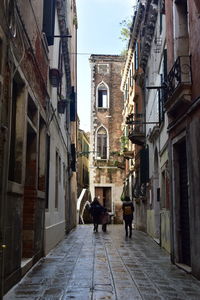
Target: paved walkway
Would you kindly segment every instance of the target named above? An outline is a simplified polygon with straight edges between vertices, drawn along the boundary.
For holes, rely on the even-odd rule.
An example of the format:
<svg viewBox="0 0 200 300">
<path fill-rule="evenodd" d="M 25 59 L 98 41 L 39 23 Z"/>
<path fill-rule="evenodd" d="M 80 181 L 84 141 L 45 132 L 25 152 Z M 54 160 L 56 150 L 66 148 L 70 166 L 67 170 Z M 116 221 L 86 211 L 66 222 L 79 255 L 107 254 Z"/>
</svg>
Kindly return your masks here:
<svg viewBox="0 0 200 300">
<path fill-rule="evenodd" d="M 4 298 L 4 300 L 23 299 L 21 300 L 41 299 L 68 300 L 66 299 L 84 300 L 160 300 L 164 300 L 168 299 L 173 300 L 200 300 L 200 281 L 171 264 L 168 255 L 149 237 L 145 233 L 134 230 L 132 238 L 125 238 L 123 225 L 109 225 L 107 233 L 100 232 L 94 233 L 91 225 L 80 225 L 74 230 L 46 257 L 40 260 L 29 272 Z"/>
</svg>

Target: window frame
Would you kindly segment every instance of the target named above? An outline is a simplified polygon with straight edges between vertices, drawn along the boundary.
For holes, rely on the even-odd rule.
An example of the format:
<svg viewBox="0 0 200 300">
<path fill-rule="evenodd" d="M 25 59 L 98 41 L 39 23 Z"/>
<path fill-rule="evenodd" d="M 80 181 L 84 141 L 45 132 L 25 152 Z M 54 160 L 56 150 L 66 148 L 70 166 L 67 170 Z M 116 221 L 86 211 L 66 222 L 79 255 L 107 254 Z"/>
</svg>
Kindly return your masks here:
<svg viewBox="0 0 200 300">
<path fill-rule="evenodd" d="M 99 160 L 107 160 L 108 158 L 108 134 L 107 129 L 103 126 L 101 126 L 97 129 L 96 134 L 96 159 Z M 103 134 L 101 133 L 100 135 L 99 131 L 103 130 L 102 129 L 106 132 Z"/>
<path fill-rule="evenodd" d="M 97 85 L 96 92 L 96 107 L 99 109 L 108 109 L 109 107 L 109 88 L 107 84 L 103 81 L 102 81 Z M 99 97 L 100 91 L 106 91 L 106 102 L 104 106 L 104 101 L 102 96 L 101 102 L 102 100 L 102 106 L 99 106 Z"/>
</svg>

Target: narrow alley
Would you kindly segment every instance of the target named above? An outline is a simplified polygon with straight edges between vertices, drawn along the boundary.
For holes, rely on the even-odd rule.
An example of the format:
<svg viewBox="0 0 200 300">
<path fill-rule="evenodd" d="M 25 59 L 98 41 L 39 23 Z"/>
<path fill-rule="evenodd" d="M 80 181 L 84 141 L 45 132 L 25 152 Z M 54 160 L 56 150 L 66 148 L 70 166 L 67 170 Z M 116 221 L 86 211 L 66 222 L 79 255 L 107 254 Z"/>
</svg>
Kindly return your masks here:
<svg viewBox="0 0 200 300">
<path fill-rule="evenodd" d="M 100 229 L 98 233 L 93 233 L 92 225 L 79 225 L 76 229 L 72 230 L 46 257 L 41 259 L 25 276 L 19 283 L 4 296 L 3 300 L 25 299 L 29 300 L 34 299 L 60 299 L 98 300 L 102 299 L 119 300 L 141 300 L 162 300 L 200 300 L 200 282 L 193 277 L 182 270 L 171 264 L 168 254 L 152 239 L 146 234 L 140 231 L 134 230 L 132 238 L 125 238 L 123 225 L 109 225 L 107 234 L 101 231 Z"/>
</svg>

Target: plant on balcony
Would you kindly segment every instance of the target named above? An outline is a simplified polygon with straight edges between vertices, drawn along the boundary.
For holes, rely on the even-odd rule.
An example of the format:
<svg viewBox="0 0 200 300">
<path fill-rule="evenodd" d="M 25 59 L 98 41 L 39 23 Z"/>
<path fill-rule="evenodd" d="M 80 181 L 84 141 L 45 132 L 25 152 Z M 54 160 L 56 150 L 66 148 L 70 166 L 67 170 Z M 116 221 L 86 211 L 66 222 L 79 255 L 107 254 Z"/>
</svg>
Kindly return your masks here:
<svg viewBox="0 0 200 300">
<path fill-rule="evenodd" d="M 121 136 L 121 153 L 119 154 L 124 154 L 122 153 L 128 150 L 128 144 L 129 140 L 127 136 Z"/>
</svg>

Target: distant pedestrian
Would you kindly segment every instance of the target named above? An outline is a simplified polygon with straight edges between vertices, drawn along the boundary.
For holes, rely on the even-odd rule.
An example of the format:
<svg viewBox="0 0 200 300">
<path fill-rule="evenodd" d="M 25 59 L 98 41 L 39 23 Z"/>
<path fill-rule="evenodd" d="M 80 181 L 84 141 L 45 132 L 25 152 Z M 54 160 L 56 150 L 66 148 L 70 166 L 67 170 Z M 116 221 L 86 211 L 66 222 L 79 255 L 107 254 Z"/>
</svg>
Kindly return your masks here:
<svg viewBox="0 0 200 300">
<path fill-rule="evenodd" d="M 105 232 L 107 231 L 107 225 L 110 221 L 110 217 L 109 213 L 108 213 L 106 208 L 104 208 L 104 210 L 101 215 L 101 221 L 102 227 L 102 231 Z"/>
<path fill-rule="evenodd" d="M 132 235 L 132 227 L 133 215 L 134 209 L 133 202 L 131 201 L 129 196 L 125 196 L 124 199 L 122 206 L 123 214 L 123 219 L 125 223 L 125 229 L 126 237 L 128 237 L 128 234 L 130 239 Z"/>
<path fill-rule="evenodd" d="M 91 204 L 90 207 L 89 211 L 93 218 L 94 230 L 96 232 L 98 232 L 98 225 L 101 224 L 101 216 L 105 209 L 104 208 L 100 203 L 101 202 L 99 202 L 97 197 L 94 197 L 94 199 Z"/>
</svg>

